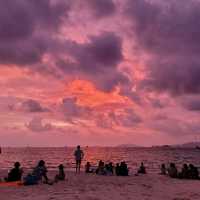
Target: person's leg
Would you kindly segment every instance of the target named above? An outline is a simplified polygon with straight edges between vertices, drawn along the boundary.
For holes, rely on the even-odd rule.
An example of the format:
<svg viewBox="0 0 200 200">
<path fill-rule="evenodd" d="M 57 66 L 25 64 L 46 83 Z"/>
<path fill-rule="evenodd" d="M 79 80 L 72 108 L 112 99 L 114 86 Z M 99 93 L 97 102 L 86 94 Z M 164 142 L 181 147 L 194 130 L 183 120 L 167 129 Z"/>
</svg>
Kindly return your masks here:
<svg viewBox="0 0 200 200">
<path fill-rule="evenodd" d="M 79 160 L 78 169 L 79 173 L 80 173 L 81 161 L 82 160 Z"/>
<path fill-rule="evenodd" d="M 78 161 L 76 159 L 76 174 L 78 171 Z"/>
<path fill-rule="evenodd" d="M 45 180 L 45 183 L 48 183 L 49 180 L 46 173 L 43 175 L 43 176 Z"/>
</svg>

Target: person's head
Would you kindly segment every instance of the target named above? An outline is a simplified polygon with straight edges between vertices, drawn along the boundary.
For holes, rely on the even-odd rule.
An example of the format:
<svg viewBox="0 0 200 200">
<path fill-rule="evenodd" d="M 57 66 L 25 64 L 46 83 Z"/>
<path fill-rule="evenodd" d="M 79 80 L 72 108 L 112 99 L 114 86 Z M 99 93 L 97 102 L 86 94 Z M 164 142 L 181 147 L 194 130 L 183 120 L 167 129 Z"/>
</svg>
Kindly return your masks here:
<svg viewBox="0 0 200 200">
<path fill-rule="evenodd" d="M 142 161 L 141 164 L 142 168 L 144 165 Z"/>
<path fill-rule="evenodd" d="M 79 146 L 78 144 L 77 149 L 80 150 L 80 145 Z"/>
<path fill-rule="evenodd" d="M 193 164 L 189 164 L 190 169 L 193 169 L 194 167 L 194 165 Z"/>
<path fill-rule="evenodd" d="M 14 165 L 15 168 L 19 168 L 20 167 L 20 163 L 19 162 L 15 162 Z"/>
<path fill-rule="evenodd" d="M 116 166 L 119 167 L 119 163 L 116 163 Z"/>
<path fill-rule="evenodd" d="M 183 164 L 183 168 L 186 169 L 188 168 L 187 164 Z"/>
<path fill-rule="evenodd" d="M 170 163 L 170 167 L 172 168 L 175 168 L 175 163 Z"/>
<path fill-rule="evenodd" d="M 89 166 L 90 166 L 90 162 L 87 162 L 86 165 Z"/>
<path fill-rule="evenodd" d="M 113 166 L 113 163 L 111 162 L 108 164 L 111 166 Z"/>
<path fill-rule="evenodd" d="M 59 170 L 63 170 L 64 168 L 65 167 L 61 164 L 58 166 Z"/>
<path fill-rule="evenodd" d="M 38 166 L 42 167 L 45 166 L 45 161 L 44 160 L 40 160 L 38 164 Z"/>
<path fill-rule="evenodd" d="M 163 163 L 161 166 L 161 168 L 165 169 L 163 168 L 165 168 L 165 164 Z"/>
<path fill-rule="evenodd" d="M 99 162 L 99 166 L 102 166 L 103 165 L 103 161 L 101 159 Z"/>
</svg>

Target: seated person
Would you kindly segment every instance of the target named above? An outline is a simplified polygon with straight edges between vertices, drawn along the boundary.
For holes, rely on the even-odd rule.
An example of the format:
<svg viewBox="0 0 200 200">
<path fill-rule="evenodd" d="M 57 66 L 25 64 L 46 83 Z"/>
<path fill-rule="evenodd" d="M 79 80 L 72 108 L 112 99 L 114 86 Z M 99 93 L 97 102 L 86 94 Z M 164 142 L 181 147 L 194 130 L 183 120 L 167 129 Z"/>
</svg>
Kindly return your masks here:
<svg viewBox="0 0 200 200">
<path fill-rule="evenodd" d="M 188 165 L 186 164 L 184 164 L 181 171 L 178 176 L 179 178 L 188 179 L 189 177 L 189 172 Z"/>
<path fill-rule="evenodd" d="M 142 174 L 146 174 L 146 169 L 143 163 L 144 162 L 142 162 L 140 167 L 138 171 L 138 173 Z"/>
<path fill-rule="evenodd" d="M 115 174 L 118 176 L 120 176 L 120 167 L 119 163 L 117 163 L 115 169 Z"/>
<path fill-rule="evenodd" d="M 46 165 L 45 167 L 45 162 L 42 160 L 40 160 L 38 164 L 34 169 L 32 173 L 33 174 L 28 174 L 24 179 L 24 185 L 31 185 L 38 184 L 42 179 L 43 177 L 45 180 L 44 184 L 45 183 L 48 183 L 47 170 Z"/>
<path fill-rule="evenodd" d="M 90 162 L 87 162 L 85 166 L 85 173 L 92 173 L 94 171 L 91 169 L 91 165 Z"/>
<path fill-rule="evenodd" d="M 113 176 L 113 173 L 111 169 L 109 164 L 106 164 L 105 167 L 105 175 L 111 176 L 112 174 Z"/>
<path fill-rule="evenodd" d="M 111 174 L 113 175 L 113 167 L 114 169 L 113 164 L 111 161 L 108 165 L 108 168 Z"/>
<path fill-rule="evenodd" d="M 101 160 L 100 159 L 98 166 L 97 171 L 96 169 L 96 174 L 101 175 L 105 175 L 105 169 L 104 162 Z"/>
<path fill-rule="evenodd" d="M 19 162 L 15 162 L 14 167 L 8 174 L 8 177 L 4 179 L 8 182 L 21 181 L 23 171 L 20 167 L 20 163 Z"/>
<path fill-rule="evenodd" d="M 119 172 L 120 176 L 128 176 L 128 168 L 126 162 L 121 162 L 120 167 L 120 168 Z"/>
<path fill-rule="evenodd" d="M 159 174 L 163 175 L 166 175 L 166 168 L 164 162 L 161 166 L 161 173 Z"/>
<path fill-rule="evenodd" d="M 59 173 L 55 176 L 55 180 L 56 182 L 60 180 L 65 180 L 65 176 L 64 167 L 61 163 L 58 167 L 59 171 Z"/>
<path fill-rule="evenodd" d="M 196 168 L 193 164 L 189 164 L 189 178 L 192 179 L 199 179 L 199 173 L 197 167 Z"/>
<path fill-rule="evenodd" d="M 174 163 L 170 163 L 170 166 L 168 170 L 168 173 L 171 178 L 177 178 L 178 174 L 177 168 L 176 167 Z"/>
</svg>

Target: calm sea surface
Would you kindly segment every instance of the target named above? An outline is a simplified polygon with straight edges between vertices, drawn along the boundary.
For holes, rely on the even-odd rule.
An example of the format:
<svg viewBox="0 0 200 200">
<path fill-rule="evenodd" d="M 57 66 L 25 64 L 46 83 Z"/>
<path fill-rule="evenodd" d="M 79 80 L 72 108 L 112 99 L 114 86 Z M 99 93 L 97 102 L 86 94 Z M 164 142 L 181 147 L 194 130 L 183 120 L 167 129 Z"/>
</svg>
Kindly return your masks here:
<svg viewBox="0 0 200 200">
<path fill-rule="evenodd" d="M 132 173 L 134 173 L 140 162 L 144 162 L 146 166 L 148 171 L 158 173 L 161 163 L 175 162 L 179 168 L 184 163 L 192 163 L 200 167 L 200 150 L 196 149 L 172 148 L 127 148 L 97 147 L 89 147 L 87 148 L 83 148 L 85 156 L 84 158 L 83 165 L 84 167 L 85 162 L 90 161 L 95 167 L 100 159 L 106 162 L 111 162 L 116 163 L 122 161 L 126 161 Z M 15 161 L 19 161 L 24 168 L 30 169 L 34 167 L 38 161 L 38 160 L 42 159 L 46 161 L 49 170 L 55 170 L 59 164 L 64 163 L 66 170 L 73 170 L 74 166 L 74 155 L 73 157 L 74 148 L 69 147 L 61 148 L 34 148 L 28 147 L 26 148 L 2 148 L 2 154 L 0 154 L 0 170 L 5 169 L 10 169 Z"/>
</svg>

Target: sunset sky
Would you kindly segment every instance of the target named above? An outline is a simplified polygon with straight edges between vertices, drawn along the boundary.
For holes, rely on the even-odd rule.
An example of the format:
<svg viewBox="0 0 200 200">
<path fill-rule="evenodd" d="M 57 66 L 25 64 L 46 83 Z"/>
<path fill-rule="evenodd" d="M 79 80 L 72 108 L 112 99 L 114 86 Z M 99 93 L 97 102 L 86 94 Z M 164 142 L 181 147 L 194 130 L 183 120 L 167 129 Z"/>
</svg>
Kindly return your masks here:
<svg viewBox="0 0 200 200">
<path fill-rule="evenodd" d="M 82 145 L 104 145 L 133 144 L 149 146 L 155 145 L 183 143 L 200 139 L 200 0 L 56 0 L 0 0 L 0 146 L 60 146 L 81 144 Z"/>
</svg>

